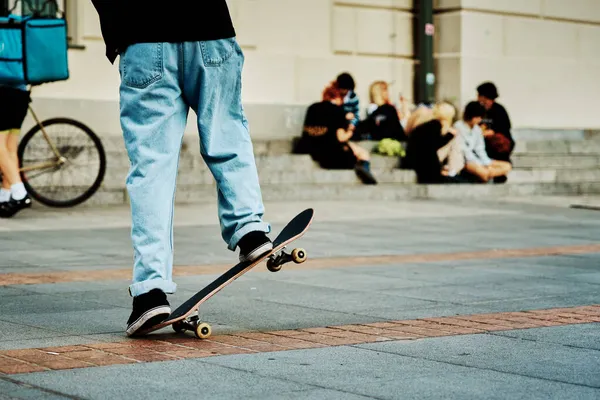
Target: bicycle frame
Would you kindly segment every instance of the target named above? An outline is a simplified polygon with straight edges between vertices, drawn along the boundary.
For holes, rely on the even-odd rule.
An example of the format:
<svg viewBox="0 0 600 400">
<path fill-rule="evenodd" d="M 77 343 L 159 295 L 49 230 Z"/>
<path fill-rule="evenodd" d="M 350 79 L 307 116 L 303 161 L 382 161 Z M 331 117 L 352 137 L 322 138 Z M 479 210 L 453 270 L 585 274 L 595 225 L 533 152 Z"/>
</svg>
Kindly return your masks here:
<svg viewBox="0 0 600 400">
<path fill-rule="evenodd" d="M 51 140 L 44 127 L 31 106 L 28 106 L 29 110 L 31 113 L 36 123 L 39 127 L 45 139 L 51 148 L 57 159 L 56 161 L 49 161 L 36 164 L 25 167 L 21 167 L 19 171 L 24 172 L 35 170 L 49 168 L 59 165 L 64 162 L 64 158 L 61 155 L 57 148 Z"/>
</svg>

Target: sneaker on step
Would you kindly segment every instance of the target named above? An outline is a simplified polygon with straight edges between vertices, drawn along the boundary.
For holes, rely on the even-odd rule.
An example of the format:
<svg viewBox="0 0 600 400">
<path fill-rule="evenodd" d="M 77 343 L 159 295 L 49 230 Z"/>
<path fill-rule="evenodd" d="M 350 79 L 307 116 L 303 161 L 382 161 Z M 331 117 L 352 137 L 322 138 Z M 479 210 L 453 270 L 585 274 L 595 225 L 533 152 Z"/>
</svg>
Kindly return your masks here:
<svg viewBox="0 0 600 400">
<path fill-rule="evenodd" d="M 247 234 L 239 241 L 238 246 L 240 249 L 240 253 L 239 258 L 240 262 L 252 262 L 273 249 L 273 245 L 271 241 L 263 231 L 254 231 Z"/>
<path fill-rule="evenodd" d="M 26 208 L 30 208 L 32 205 L 32 201 L 28 193 L 23 199 L 17 200 L 11 197 L 9 201 L 0 203 L 0 218 L 10 218 L 20 211 Z"/>
<path fill-rule="evenodd" d="M 149 292 L 133 298 L 133 310 L 127 322 L 127 328 L 126 332 L 127 336 L 132 336 L 140 331 L 158 324 L 164 321 L 171 313 L 171 308 L 166 295 L 161 289 L 154 289 Z"/>
<path fill-rule="evenodd" d="M 372 185 L 376 185 L 377 183 L 376 179 L 370 171 L 368 167 L 363 164 L 359 163 L 355 168 L 355 172 L 356 174 L 363 184 Z"/>
</svg>

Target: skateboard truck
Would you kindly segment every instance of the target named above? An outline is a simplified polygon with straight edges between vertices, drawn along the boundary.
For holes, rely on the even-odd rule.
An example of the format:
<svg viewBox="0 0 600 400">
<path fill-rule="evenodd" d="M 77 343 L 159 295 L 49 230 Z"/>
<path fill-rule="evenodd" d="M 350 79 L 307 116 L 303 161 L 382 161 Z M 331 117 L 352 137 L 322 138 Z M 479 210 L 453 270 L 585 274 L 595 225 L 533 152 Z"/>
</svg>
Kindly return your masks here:
<svg viewBox="0 0 600 400">
<path fill-rule="evenodd" d="M 304 262 L 307 258 L 306 251 L 302 248 L 296 248 L 290 253 L 285 253 L 285 246 L 280 251 L 274 254 L 269 257 L 266 264 L 268 270 L 272 272 L 276 272 L 280 270 L 283 265 L 289 262 L 293 262 L 298 264 Z"/>
<path fill-rule="evenodd" d="M 208 338 L 211 334 L 212 330 L 210 325 L 206 323 L 200 322 L 198 309 L 194 314 L 181 321 L 175 322 L 172 326 L 175 332 L 178 333 L 185 331 L 193 331 L 198 338 L 203 339 Z"/>
</svg>

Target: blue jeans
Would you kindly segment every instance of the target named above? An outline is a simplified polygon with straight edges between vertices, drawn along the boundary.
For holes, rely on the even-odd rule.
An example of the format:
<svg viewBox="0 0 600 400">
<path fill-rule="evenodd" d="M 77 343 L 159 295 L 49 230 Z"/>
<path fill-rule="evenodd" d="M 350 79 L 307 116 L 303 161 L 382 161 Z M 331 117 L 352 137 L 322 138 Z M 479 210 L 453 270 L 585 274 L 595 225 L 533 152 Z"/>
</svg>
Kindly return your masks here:
<svg viewBox="0 0 600 400">
<path fill-rule="evenodd" d="M 131 233 L 134 251 L 133 282 L 130 287 L 131 296 L 137 296 L 156 288 L 174 294 L 176 286 L 172 279 L 173 255 L 173 216 L 176 181 L 180 151 L 189 110 L 193 109 L 198 117 L 197 121 L 200 137 L 200 152 L 217 182 L 218 210 L 222 237 L 233 252 L 242 236 L 252 231 L 270 232 L 270 225 L 262 221 L 264 209 L 248 125 L 241 102 L 241 78 L 244 56 L 235 38 L 214 41 L 175 43 L 142 43 L 129 46 L 120 56 L 119 72 L 121 76 L 120 95 L 120 118 L 125 144 L 131 164 L 126 183 L 130 199 L 132 222 Z"/>
</svg>

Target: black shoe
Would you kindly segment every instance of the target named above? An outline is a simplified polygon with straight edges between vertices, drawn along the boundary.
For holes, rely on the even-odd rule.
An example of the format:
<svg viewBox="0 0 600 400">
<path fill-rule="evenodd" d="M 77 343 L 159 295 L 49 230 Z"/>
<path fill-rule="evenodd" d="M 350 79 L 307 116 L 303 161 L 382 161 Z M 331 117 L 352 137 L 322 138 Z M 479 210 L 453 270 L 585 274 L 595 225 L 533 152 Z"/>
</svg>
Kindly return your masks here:
<svg viewBox="0 0 600 400">
<path fill-rule="evenodd" d="M 240 249 L 240 253 L 239 258 L 242 263 L 248 261 L 250 262 L 254 261 L 264 254 L 272 250 L 273 246 L 271 241 L 264 232 L 258 231 L 254 231 L 247 234 L 239 241 L 238 246 Z"/>
<path fill-rule="evenodd" d="M 20 211 L 26 208 L 30 208 L 32 205 L 32 201 L 28 193 L 23 199 L 17 200 L 11 197 L 9 201 L 0 203 L 0 218 L 10 218 Z"/>
<path fill-rule="evenodd" d="M 507 176 L 498 176 L 500 177 L 495 177 L 493 180 L 495 184 L 503 184 L 507 182 Z"/>
<path fill-rule="evenodd" d="M 370 171 L 369 164 L 368 162 L 362 161 L 358 163 L 357 164 L 355 168 L 355 173 L 364 184 L 373 185 L 377 184 L 376 180 Z"/>
<path fill-rule="evenodd" d="M 159 289 L 154 289 L 149 292 L 133 298 L 133 310 L 127 323 L 126 335 L 132 336 L 137 332 L 143 329 L 151 327 L 160 323 L 166 319 L 171 313 L 171 309 L 165 293 Z"/>
</svg>

